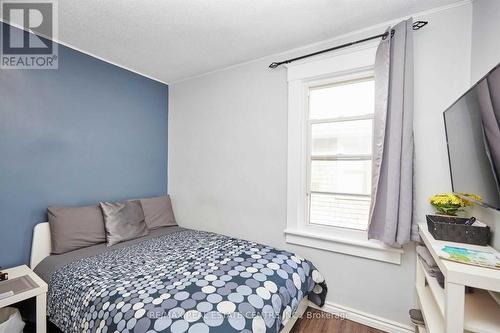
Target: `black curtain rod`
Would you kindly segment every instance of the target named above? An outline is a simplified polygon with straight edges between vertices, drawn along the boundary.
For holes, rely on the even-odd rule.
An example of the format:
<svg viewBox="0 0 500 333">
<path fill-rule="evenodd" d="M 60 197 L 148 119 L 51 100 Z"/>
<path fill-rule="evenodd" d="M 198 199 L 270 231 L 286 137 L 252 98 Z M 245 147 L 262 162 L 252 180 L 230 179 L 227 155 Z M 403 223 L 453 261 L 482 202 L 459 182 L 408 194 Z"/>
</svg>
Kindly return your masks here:
<svg viewBox="0 0 500 333">
<path fill-rule="evenodd" d="M 365 42 L 379 38 L 386 38 L 389 32 L 386 32 L 381 34 L 362 39 L 344 44 L 334 47 L 319 51 L 309 54 L 294 58 L 279 62 L 274 62 L 269 65 L 269 68 L 276 68 L 281 65 L 290 63 L 295 61 L 314 56 L 320 54 L 324 53 L 329 52 L 361 43 Z M 427 25 L 429 21 L 417 21 L 413 23 L 413 30 L 418 30 Z M 391 34 L 394 33 L 394 30 L 391 30 Z"/>
</svg>

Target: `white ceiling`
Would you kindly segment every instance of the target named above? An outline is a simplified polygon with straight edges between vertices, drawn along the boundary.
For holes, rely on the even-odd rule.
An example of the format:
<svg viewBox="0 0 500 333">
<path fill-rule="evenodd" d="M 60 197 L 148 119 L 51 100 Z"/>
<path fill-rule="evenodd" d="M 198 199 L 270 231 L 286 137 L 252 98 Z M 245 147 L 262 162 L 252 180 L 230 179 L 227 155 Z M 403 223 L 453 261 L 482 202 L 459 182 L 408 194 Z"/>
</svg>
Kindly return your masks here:
<svg viewBox="0 0 500 333">
<path fill-rule="evenodd" d="M 59 0 L 59 40 L 76 48 L 117 64 L 167 83 L 232 65 L 330 38 L 348 32 L 431 8 L 455 2 L 457 0 L 162 0 Z"/>
</svg>

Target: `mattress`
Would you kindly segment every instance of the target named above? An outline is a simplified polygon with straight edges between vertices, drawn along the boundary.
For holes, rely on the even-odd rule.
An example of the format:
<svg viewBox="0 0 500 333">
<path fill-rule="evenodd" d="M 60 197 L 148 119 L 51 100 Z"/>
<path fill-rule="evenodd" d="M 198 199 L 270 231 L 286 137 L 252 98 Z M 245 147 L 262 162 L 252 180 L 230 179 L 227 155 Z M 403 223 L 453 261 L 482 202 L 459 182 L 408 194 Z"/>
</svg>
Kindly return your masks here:
<svg viewBox="0 0 500 333">
<path fill-rule="evenodd" d="M 47 257 L 36 267 L 35 272 L 48 282 L 48 319 L 65 332 L 132 332 L 136 333 L 165 332 L 181 333 L 210 332 L 279 332 L 295 312 L 301 300 L 307 297 L 318 306 L 323 306 L 328 288 L 323 277 L 311 262 L 295 254 L 252 242 L 213 233 L 174 227 L 153 230 L 148 236 L 109 247 L 102 244 L 60 255 Z"/>
</svg>

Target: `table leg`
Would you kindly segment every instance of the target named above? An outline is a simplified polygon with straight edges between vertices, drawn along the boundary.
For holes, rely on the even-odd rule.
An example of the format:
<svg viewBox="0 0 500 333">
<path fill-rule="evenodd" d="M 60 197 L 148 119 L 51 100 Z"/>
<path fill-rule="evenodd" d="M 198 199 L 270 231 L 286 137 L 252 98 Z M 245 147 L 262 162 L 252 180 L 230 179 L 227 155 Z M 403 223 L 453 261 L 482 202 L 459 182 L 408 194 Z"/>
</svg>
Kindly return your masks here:
<svg viewBox="0 0 500 333">
<path fill-rule="evenodd" d="M 464 329 L 464 313 L 465 291 L 465 286 L 452 283 L 446 283 L 445 288 L 446 288 L 445 317 L 445 327 L 446 333 L 463 333 Z"/>
<path fill-rule="evenodd" d="M 36 297 L 36 333 L 46 333 L 46 308 L 47 304 L 46 299 L 46 293 L 43 293 Z"/>
</svg>

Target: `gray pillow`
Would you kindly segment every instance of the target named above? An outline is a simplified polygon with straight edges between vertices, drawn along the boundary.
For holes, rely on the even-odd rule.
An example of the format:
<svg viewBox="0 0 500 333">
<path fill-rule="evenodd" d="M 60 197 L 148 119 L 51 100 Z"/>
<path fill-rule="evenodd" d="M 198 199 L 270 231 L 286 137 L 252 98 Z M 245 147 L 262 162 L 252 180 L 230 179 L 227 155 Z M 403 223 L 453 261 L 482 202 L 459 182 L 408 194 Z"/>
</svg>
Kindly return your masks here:
<svg viewBox="0 0 500 333">
<path fill-rule="evenodd" d="M 146 224 L 143 210 L 140 201 L 136 200 L 135 201 L 119 202 L 112 203 L 106 202 L 100 202 L 100 204 L 104 218 L 104 222 L 106 233 L 107 245 L 110 246 L 125 241 L 148 235 L 149 231 Z"/>
<path fill-rule="evenodd" d="M 156 229 L 162 227 L 175 226 L 177 225 L 173 211 L 171 203 L 170 196 L 164 196 L 160 197 L 157 197 L 141 199 L 141 203 L 144 213 L 145 217 L 145 221 L 147 225 L 150 230 Z"/>
<path fill-rule="evenodd" d="M 106 240 L 104 224 L 102 212 L 99 206 L 87 206 L 83 207 L 48 207 L 48 218 L 51 234 L 51 254 L 61 254 L 81 248 L 86 247 L 105 242 Z"/>
</svg>

